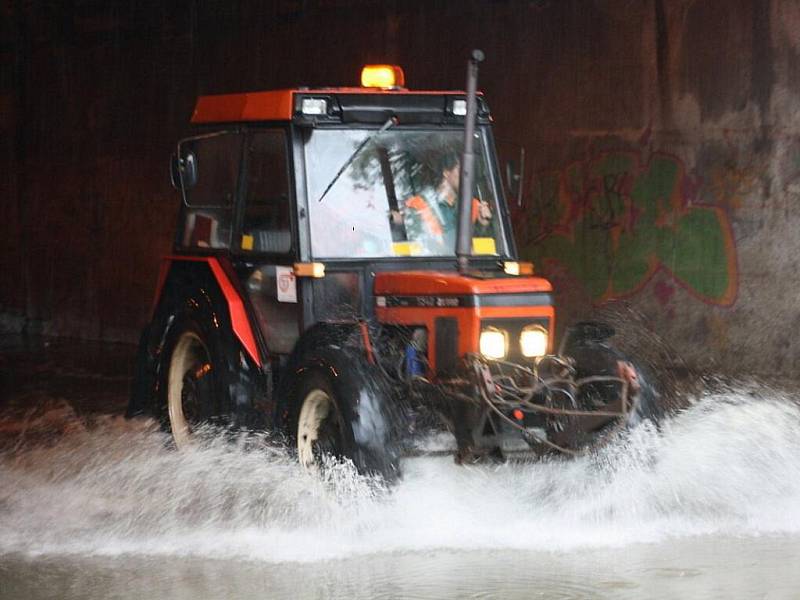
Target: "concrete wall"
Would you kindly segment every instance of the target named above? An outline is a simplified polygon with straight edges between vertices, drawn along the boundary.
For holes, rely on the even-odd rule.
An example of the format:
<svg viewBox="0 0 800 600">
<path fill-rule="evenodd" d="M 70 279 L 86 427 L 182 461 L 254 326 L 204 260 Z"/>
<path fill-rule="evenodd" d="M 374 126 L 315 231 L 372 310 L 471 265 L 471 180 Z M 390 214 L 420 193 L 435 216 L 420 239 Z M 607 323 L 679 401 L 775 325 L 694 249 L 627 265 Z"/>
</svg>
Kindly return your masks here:
<svg viewBox="0 0 800 600">
<path fill-rule="evenodd" d="M 494 112 L 502 153 L 512 157 L 523 144 L 527 152 L 523 205 L 516 207 L 520 249 L 557 285 L 562 324 L 623 301 L 616 314 L 645 323 L 693 365 L 727 371 L 793 374 L 800 346 L 792 342 L 800 314 L 794 298 L 800 218 L 793 209 L 800 196 L 800 5 L 794 0 L 575 0 L 396 2 L 369 0 L 190 1 L 178 2 L 2 2 L 0 101 L 0 274 L 0 322 L 58 334 L 131 340 L 146 317 L 160 257 L 171 244 L 177 202 L 165 175 L 172 144 L 184 133 L 197 94 L 319 84 L 355 84 L 362 63 L 383 61 L 403 64 L 411 88 L 462 88 L 467 50 L 480 46 L 487 54 L 480 79 Z"/>
</svg>

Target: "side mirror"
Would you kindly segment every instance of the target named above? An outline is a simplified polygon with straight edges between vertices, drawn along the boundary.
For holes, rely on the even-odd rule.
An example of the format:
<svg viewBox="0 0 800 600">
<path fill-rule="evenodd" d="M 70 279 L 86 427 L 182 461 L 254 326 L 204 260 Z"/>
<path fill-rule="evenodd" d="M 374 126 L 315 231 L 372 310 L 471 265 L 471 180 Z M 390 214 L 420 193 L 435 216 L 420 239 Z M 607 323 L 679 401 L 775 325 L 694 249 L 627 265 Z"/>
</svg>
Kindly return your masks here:
<svg viewBox="0 0 800 600">
<path fill-rule="evenodd" d="M 509 160 L 505 166 L 505 173 L 507 189 L 512 196 L 516 196 L 520 180 L 520 177 L 516 162 L 513 160 Z"/>
<path fill-rule="evenodd" d="M 505 171 L 507 188 L 510 195 L 516 197 L 518 206 L 522 206 L 522 200 L 525 154 L 525 148 L 520 146 L 519 168 L 514 160 L 507 161 Z"/>
<path fill-rule="evenodd" d="M 173 154 L 171 158 L 170 175 L 171 182 L 174 188 L 178 190 L 182 189 L 186 190 L 190 189 L 196 185 L 198 178 L 198 173 L 197 158 L 193 151 L 189 150 L 185 151 L 181 150 L 181 155 Z"/>
</svg>

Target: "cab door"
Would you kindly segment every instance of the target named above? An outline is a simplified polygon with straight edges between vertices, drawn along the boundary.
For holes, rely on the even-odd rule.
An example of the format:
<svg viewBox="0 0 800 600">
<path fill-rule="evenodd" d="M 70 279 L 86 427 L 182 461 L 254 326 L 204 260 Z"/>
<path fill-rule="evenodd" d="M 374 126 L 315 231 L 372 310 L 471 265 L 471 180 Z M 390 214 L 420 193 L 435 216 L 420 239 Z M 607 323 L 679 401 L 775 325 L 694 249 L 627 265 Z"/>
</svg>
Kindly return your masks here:
<svg viewBox="0 0 800 600">
<path fill-rule="evenodd" d="M 252 129 L 247 132 L 242 167 L 241 208 L 232 251 L 236 254 L 241 276 L 269 355 L 274 358 L 288 355 L 294 347 L 300 334 L 301 304 L 292 267 L 296 259 L 297 247 L 293 217 L 288 154 L 287 131 L 282 128 Z"/>
</svg>

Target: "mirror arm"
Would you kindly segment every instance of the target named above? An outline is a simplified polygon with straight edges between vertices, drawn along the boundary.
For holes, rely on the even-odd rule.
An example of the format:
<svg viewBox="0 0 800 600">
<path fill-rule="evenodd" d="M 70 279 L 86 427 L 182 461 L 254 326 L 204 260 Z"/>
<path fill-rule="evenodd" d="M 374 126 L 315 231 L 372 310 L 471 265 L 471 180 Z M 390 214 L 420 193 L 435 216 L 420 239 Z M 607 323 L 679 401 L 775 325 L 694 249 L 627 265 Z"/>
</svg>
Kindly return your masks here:
<svg viewBox="0 0 800 600">
<path fill-rule="evenodd" d="M 524 178 L 525 158 L 525 147 L 521 145 L 520 152 L 520 165 L 519 172 L 517 176 L 517 203 L 518 207 L 522 207 L 523 187 Z"/>
</svg>

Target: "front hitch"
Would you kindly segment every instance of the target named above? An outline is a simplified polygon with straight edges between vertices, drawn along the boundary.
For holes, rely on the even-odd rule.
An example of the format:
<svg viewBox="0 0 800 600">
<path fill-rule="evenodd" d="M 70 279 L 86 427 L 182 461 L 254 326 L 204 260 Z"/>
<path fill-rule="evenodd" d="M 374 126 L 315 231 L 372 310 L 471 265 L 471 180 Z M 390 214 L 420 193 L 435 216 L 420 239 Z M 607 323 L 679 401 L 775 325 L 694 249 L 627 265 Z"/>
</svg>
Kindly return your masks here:
<svg viewBox="0 0 800 600">
<path fill-rule="evenodd" d="M 496 360 L 488 360 L 472 353 L 465 358 L 479 400 L 490 414 L 507 428 L 515 431 L 533 448 L 542 447 L 568 455 L 579 455 L 586 447 L 596 444 L 598 437 L 627 422 L 639 387 L 636 371 L 630 363 L 617 361 L 617 375 L 593 375 L 578 377 L 573 359 L 552 355 L 543 357 L 532 367 Z M 540 427 L 529 427 L 530 422 L 538 423 Z"/>
</svg>

